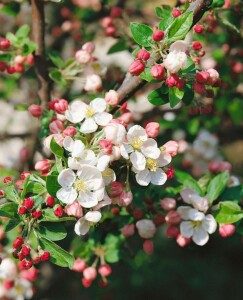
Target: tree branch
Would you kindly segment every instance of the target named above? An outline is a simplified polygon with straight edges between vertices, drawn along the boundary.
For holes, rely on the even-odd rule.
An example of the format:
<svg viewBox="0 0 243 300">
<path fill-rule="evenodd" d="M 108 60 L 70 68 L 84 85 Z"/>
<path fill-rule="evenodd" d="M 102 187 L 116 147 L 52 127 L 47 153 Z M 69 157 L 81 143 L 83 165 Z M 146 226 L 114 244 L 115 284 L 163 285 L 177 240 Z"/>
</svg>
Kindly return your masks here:
<svg viewBox="0 0 243 300">
<path fill-rule="evenodd" d="M 120 97 L 120 104 L 122 104 L 131 97 L 142 87 L 146 85 L 147 82 L 140 77 L 138 76 L 133 76 L 129 73 L 127 73 L 123 82 L 117 91 Z M 212 2 L 212 0 L 194 0 L 190 5 L 187 11 L 193 11 L 194 18 L 193 19 L 193 25 L 195 25 L 202 17 L 205 12 L 209 9 Z M 148 61 L 146 66 L 149 67 L 151 66 L 160 58 L 159 55 L 153 54 L 152 54 L 150 59 Z"/>
<path fill-rule="evenodd" d="M 46 108 L 48 103 L 50 99 L 50 80 L 48 75 L 48 71 L 47 64 L 45 56 L 45 25 L 44 8 L 44 4 L 43 0 L 31 0 L 32 10 L 32 35 L 33 41 L 37 44 L 37 48 L 34 55 L 35 61 L 35 68 L 36 72 L 39 82 L 40 88 L 38 92 L 41 102 L 41 107 Z"/>
</svg>

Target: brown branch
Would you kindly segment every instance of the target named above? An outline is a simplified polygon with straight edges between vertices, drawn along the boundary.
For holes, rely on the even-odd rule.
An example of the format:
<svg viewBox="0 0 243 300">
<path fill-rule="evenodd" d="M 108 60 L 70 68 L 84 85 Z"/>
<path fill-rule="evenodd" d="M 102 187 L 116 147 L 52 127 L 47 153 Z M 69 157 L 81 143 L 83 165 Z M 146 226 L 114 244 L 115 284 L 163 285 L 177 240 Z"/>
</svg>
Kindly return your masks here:
<svg viewBox="0 0 243 300">
<path fill-rule="evenodd" d="M 128 99 L 134 95 L 141 87 L 145 86 L 147 82 L 140 77 L 138 76 L 133 76 L 129 73 L 127 73 L 123 82 L 117 91 L 120 97 L 120 104 L 122 104 Z M 195 25 L 202 17 L 205 12 L 209 9 L 212 2 L 212 0 L 195 0 L 195 1 L 191 3 L 187 11 L 193 11 L 194 18 L 193 19 L 193 25 Z M 159 58 L 159 56 L 154 54 L 153 54 L 149 60 L 148 59 L 147 66 L 149 67 L 153 65 Z"/>
<path fill-rule="evenodd" d="M 50 80 L 48 74 L 48 69 L 46 60 L 45 55 L 45 23 L 44 8 L 44 4 L 43 0 L 31 0 L 32 10 L 32 35 L 33 41 L 37 44 L 37 48 L 34 55 L 35 59 L 35 68 L 36 72 L 39 82 L 40 88 L 38 92 L 41 102 L 41 107 L 46 108 L 48 103 L 50 99 Z"/>
</svg>

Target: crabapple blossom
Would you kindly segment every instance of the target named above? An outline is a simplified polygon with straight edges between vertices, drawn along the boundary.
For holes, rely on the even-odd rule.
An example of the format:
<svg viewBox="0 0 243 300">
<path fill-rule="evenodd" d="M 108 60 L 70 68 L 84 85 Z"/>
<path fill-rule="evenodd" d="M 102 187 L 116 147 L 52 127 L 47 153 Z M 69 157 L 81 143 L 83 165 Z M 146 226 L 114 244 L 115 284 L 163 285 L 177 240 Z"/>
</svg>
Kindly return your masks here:
<svg viewBox="0 0 243 300">
<path fill-rule="evenodd" d="M 89 230 L 91 226 L 99 222 L 101 218 L 102 215 L 101 214 L 99 211 L 89 211 L 85 216 L 78 220 L 76 224 L 74 229 L 76 234 L 80 236 L 83 235 L 85 235 Z"/>
<path fill-rule="evenodd" d="M 79 204 L 80 203 L 76 201 L 72 203 L 67 205 L 65 208 L 65 213 L 70 216 L 73 216 L 77 218 L 81 218 L 83 215 L 83 211 L 82 206 Z"/>
<path fill-rule="evenodd" d="M 91 74 L 86 77 L 86 82 L 84 88 L 87 91 L 92 92 L 92 91 L 94 92 L 99 90 L 102 86 L 102 81 L 100 76 L 96 74 Z"/>
<path fill-rule="evenodd" d="M 90 63 L 91 57 L 90 53 L 84 50 L 80 50 L 76 52 L 75 57 L 76 61 L 81 64 L 87 64 L 89 61 Z"/>
<path fill-rule="evenodd" d="M 167 56 L 163 63 L 164 67 L 171 73 L 173 74 L 178 72 L 181 69 L 185 67 L 187 60 L 187 56 L 185 52 L 183 51 L 172 50 Z"/>
<path fill-rule="evenodd" d="M 106 107 L 106 103 L 104 99 L 100 98 L 95 98 L 97 99 L 92 100 L 89 105 L 88 105 L 83 102 L 79 100 L 74 101 L 70 106 L 68 110 L 65 113 L 66 118 L 71 122 L 74 123 L 78 123 L 82 121 L 83 121 L 80 128 L 80 131 L 85 134 L 91 133 L 96 131 L 99 125 L 101 126 L 105 126 L 111 121 L 112 117 L 112 115 L 106 112 L 105 113 Z"/>
<path fill-rule="evenodd" d="M 208 210 L 209 206 L 209 201 L 207 197 L 200 197 L 197 192 L 189 188 L 188 188 L 181 190 L 180 194 L 182 198 L 185 203 L 190 204 L 196 209 L 200 211 L 205 212 Z"/>
<path fill-rule="evenodd" d="M 143 219 L 141 220 L 140 220 L 136 223 L 136 227 L 140 236 L 141 237 L 145 239 L 149 239 L 153 237 L 155 235 L 156 231 L 156 227 L 152 220 Z"/>
<path fill-rule="evenodd" d="M 115 145 L 120 145 L 125 141 L 126 133 L 125 127 L 123 125 L 116 123 L 110 122 L 106 127 L 105 125 L 104 131 L 104 135 L 105 133 L 106 140 L 110 141 Z"/>
<path fill-rule="evenodd" d="M 148 137 L 155 138 L 157 137 L 159 133 L 160 127 L 159 123 L 155 122 L 150 122 L 146 125 L 145 129 L 148 136 Z"/>
<path fill-rule="evenodd" d="M 16 265 L 13 260 L 10 260 L 12 259 L 6 257 L 5 259 L 4 257 L 0 265 L 0 278 L 2 279 L 6 279 L 10 280 L 14 279 L 17 273 L 17 269 Z"/>
</svg>

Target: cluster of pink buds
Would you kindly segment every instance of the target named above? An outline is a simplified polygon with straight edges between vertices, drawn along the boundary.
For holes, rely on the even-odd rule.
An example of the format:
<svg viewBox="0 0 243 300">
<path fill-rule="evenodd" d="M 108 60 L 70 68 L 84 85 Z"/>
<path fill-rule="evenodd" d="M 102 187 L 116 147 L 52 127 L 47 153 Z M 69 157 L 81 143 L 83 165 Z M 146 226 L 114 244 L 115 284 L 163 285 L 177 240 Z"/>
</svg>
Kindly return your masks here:
<svg viewBox="0 0 243 300">
<path fill-rule="evenodd" d="M 209 104 L 205 105 L 197 106 L 190 107 L 188 110 L 188 113 L 191 115 L 199 115 L 197 114 L 206 115 L 211 114 L 213 111 L 213 105 Z"/>
<path fill-rule="evenodd" d="M 76 259 L 72 269 L 73 271 L 83 273 L 83 277 L 81 280 L 83 286 L 87 288 L 91 286 L 99 274 L 101 278 L 98 283 L 99 287 L 104 287 L 108 285 L 108 281 L 107 278 L 112 272 L 111 266 L 104 261 L 103 257 L 101 257 L 101 262 L 99 266 L 97 264 L 98 260 L 96 259 L 94 263 L 90 266 L 87 266 L 86 261 L 80 258 Z"/>
<path fill-rule="evenodd" d="M 32 259 L 31 250 L 32 250 L 28 244 L 25 244 L 24 239 L 21 237 L 17 237 L 14 241 L 12 245 L 12 246 L 15 250 L 13 252 L 13 256 L 17 259 L 19 259 L 18 266 L 20 270 L 27 270 L 31 268 L 34 264 L 38 264 L 42 261 L 48 261 L 50 257 L 50 253 L 48 251 L 44 251 L 41 249 L 39 249 L 39 253 L 33 258 Z"/>
<path fill-rule="evenodd" d="M 208 87 L 213 86 L 213 87 L 220 86 L 221 81 L 219 77 L 219 73 L 214 69 L 211 68 L 206 71 L 202 71 L 197 73 L 195 77 L 195 81 L 193 87 L 196 93 L 201 95 L 205 95 L 208 97 L 213 97 L 213 92 L 210 88 L 209 90 Z"/>
<path fill-rule="evenodd" d="M 150 53 L 146 50 L 145 49 L 140 49 L 136 55 L 136 58 L 134 62 L 130 65 L 129 70 L 130 73 L 134 76 L 138 76 L 144 71 L 146 62 L 147 62 L 150 57 Z"/>
<path fill-rule="evenodd" d="M 115 25 L 117 23 L 117 19 L 122 17 L 122 13 L 123 13 L 121 8 L 119 7 L 113 7 L 110 12 L 110 16 L 108 16 L 102 19 L 101 24 L 101 25 L 104 29 L 105 33 L 106 36 L 110 36 L 115 37 L 117 32 L 117 29 Z"/>
</svg>

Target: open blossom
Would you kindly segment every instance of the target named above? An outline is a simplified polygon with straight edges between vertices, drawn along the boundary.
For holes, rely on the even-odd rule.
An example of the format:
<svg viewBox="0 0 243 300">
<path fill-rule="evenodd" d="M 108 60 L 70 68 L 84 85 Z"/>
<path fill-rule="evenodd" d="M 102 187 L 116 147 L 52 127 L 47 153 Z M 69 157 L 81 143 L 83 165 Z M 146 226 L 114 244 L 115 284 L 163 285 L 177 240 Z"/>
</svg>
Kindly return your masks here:
<svg viewBox="0 0 243 300">
<path fill-rule="evenodd" d="M 192 238 L 192 239 L 197 245 L 202 246 L 206 244 L 208 242 L 209 238 L 209 234 L 211 234 L 215 232 L 217 227 L 217 224 L 214 218 L 211 214 L 206 215 L 196 209 L 190 207 L 182 206 L 177 209 L 177 210 L 183 220 L 180 225 L 180 231 L 182 235 L 186 238 Z"/>
<path fill-rule="evenodd" d="M 207 197 L 200 197 L 197 192 L 189 188 L 186 188 L 180 192 L 180 194 L 182 198 L 185 203 L 190 204 L 196 209 L 200 211 L 205 212 L 207 211 L 209 207 L 208 202 L 209 204 L 209 201 Z"/>
<path fill-rule="evenodd" d="M 14 279 L 17 273 L 17 271 L 16 264 L 9 258 L 4 258 L 1 263 L 0 266 L 0 278 L 2 279 L 6 279 L 10 280 Z"/>
<path fill-rule="evenodd" d="M 206 159 L 210 160 L 214 158 L 215 157 L 217 153 L 218 139 L 207 131 L 205 130 L 201 130 L 197 138 L 194 142 L 193 145 L 193 149 L 197 154 L 201 155 Z"/>
<path fill-rule="evenodd" d="M 169 72 L 173 74 L 178 72 L 181 69 L 185 67 L 187 60 L 187 56 L 185 52 L 181 51 L 174 50 L 169 53 L 164 61 L 164 66 Z"/>
<path fill-rule="evenodd" d="M 101 218 L 102 215 L 101 214 L 99 211 L 89 211 L 85 216 L 78 220 L 76 224 L 75 225 L 75 229 L 74 229 L 76 234 L 80 236 L 83 235 L 85 235 L 89 230 L 91 226 L 99 222 Z"/>
<path fill-rule="evenodd" d="M 16 279 L 14 283 L 14 286 L 5 293 L 6 298 L 9 299 L 22 300 L 27 299 L 31 299 L 33 295 L 33 290 L 32 283 L 26 279 L 20 278 L 21 279 Z"/>
<path fill-rule="evenodd" d="M 106 107 L 106 103 L 104 99 L 102 98 L 97 98 L 93 100 L 92 100 L 89 105 L 79 100 L 77 100 L 72 103 L 69 108 L 65 113 L 66 118 L 71 122 L 74 123 L 84 122 L 81 124 L 80 131 L 85 134 L 91 133 L 96 131 L 98 127 L 98 125 L 102 126 L 106 126 L 111 120 L 112 119 L 112 115 L 106 112 L 105 113 Z"/>
<path fill-rule="evenodd" d="M 146 158 L 149 158 L 155 160 L 160 156 L 160 150 L 157 145 L 157 142 L 153 139 L 148 137 L 145 129 L 138 125 L 133 125 L 129 130 L 127 134 L 127 142 L 122 145 L 120 149 L 121 149 L 121 155 L 126 159 L 130 159 L 134 168 L 139 171 L 143 171 L 146 166 Z"/>
<path fill-rule="evenodd" d="M 115 145 L 120 145 L 125 141 L 126 131 L 125 127 L 122 125 L 117 123 L 113 123 L 113 121 L 112 121 L 104 128 L 104 132 L 105 134 L 106 140 L 110 141 Z"/>
<path fill-rule="evenodd" d="M 104 184 L 101 173 L 95 166 L 85 165 L 80 165 L 80 169 L 77 171 L 76 175 L 72 169 L 66 169 L 62 170 L 58 177 L 58 182 L 61 186 L 61 189 L 58 190 L 56 195 L 58 199 L 64 203 L 69 204 L 73 203 L 76 199 L 84 208 L 90 208 L 96 206 L 98 202 L 102 200 L 104 196 Z"/>
</svg>

